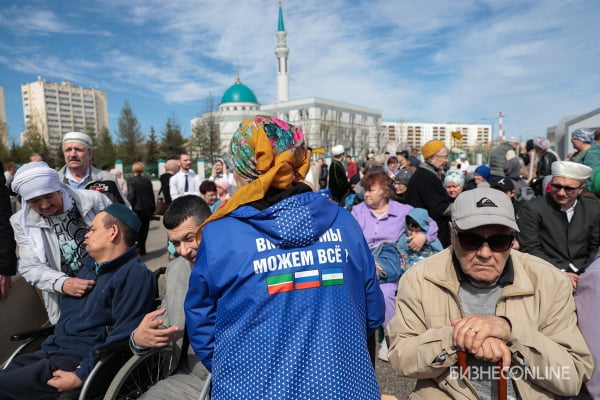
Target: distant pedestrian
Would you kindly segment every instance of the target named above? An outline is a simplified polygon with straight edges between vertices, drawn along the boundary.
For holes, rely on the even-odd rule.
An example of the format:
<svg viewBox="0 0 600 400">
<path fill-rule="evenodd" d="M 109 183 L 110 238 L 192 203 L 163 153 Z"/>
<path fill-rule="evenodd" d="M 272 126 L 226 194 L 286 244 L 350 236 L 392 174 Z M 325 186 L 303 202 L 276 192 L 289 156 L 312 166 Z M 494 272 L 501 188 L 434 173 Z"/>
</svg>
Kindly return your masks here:
<svg viewBox="0 0 600 400">
<path fill-rule="evenodd" d="M 165 207 L 167 207 L 171 204 L 172 200 L 170 192 L 170 185 L 169 187 L 170 179 L 178 172 L 179 168 L 177 160 L 171 159 L 166 161 L 165 166 L 165 171 L 159 178 L 161 185 L 160 190 L 159 188 L 158 196 L 164 196 L 165 203 Z"/>
<path fill-rule="evenodd" d="M 132 171 L 134 175 L 128 182 L 128 199 L 131 204 L 133 210 L 137 215 L 141 222 L 141 227 L 139 231 L 137 247 L 139 251 L 139 255 L 142 256 L 146 254 L 146 242 L 148 234 L 150 221 L 155 209 L 155 200 L 152 182 L 141 174 L 144 172 L 144 164 L 138 161 L 132 165 Z"/>
<path fill-rule="evenodd" d="M 342 163 L 343 158 L 345 151 L 344 147 L 341 145 L 337 145 L 332 148 L 331 153 L 333 157 L 329 170 L 329 188 L 332 193 L 332 199 L 339 204 L 342 198 L 347 192 L 349 188 L 349 183 L 346 175 L 346 171 Z"/>
</svg>

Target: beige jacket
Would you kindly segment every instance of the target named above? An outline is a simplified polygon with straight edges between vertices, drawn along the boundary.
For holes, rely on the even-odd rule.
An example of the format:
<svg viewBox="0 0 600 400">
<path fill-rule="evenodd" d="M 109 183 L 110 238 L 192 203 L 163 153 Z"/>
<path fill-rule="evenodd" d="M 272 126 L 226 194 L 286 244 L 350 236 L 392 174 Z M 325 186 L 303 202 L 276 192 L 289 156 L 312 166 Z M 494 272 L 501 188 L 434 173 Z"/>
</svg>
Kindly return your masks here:
<svg viewBox="0 0 600 400">
<path fill-rule="evenodd" d="M 514 282 L 505 287 L 496 307 L 496 315 L 508 318 L 512 326 L 512 335 L 506 340 L 512 352 L 512 365 L 521 367 L 523 372 L 527 366 L 536 373 L 538 379 L 513 379 L 521 399 L 554 399 L 577 394 L 583 381 L 590 378 L 593 367 L 593 361 L 577 324 L 577 319 L 571 285 L 565 274 L 538 257 L 511 250 L 511 256 L 514 268 Z M 419 380 L 409 399 L 479 399 L 469 381 L 452 376 L 449 368 L 457 363 L 457 354 L 452 345 L 450 320 L 463 316 L 462 307 L 458 295 L 459 283 L 452 261 L 452 249 L 448 248 L 411 268 L 400 280 L 395 315 L 387 327 L 391 342 L 389 357 L 392 367 L 402 376 Z M 556 369 L 559 365 L 567 376 L 558 377 Z"/>
</svg>

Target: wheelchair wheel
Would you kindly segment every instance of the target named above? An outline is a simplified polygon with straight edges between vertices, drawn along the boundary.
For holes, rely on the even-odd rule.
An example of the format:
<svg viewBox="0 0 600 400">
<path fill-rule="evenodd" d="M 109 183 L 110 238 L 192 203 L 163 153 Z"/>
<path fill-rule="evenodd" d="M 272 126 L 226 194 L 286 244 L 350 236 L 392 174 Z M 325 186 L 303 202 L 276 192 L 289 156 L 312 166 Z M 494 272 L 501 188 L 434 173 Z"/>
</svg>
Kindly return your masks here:
<svg viewBox="0 0 600 400">
<path fill-rule="evenodd" d="M 136 399 L 159 381 L 167 377 L 174 367 L 172 364 L 172 349 L 167 347 L 141 355 L 134 355 L 125 363 L 115 376 L 107 390 L 104 400 L 121 400 Z"/>
</svg>

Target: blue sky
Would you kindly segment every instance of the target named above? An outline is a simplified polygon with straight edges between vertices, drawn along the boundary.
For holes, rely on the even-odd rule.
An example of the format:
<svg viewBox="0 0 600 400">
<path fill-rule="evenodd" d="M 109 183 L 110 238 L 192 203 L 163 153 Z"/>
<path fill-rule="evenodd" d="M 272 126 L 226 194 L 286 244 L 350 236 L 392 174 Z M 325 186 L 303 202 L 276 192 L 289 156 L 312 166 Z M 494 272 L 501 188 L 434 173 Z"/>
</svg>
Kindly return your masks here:
<svg viewBox="0 0 600 400">
<path fill-rule="evenodd" d="M 363 0 L 290 0 L 282 2 L 289 50 L 290 99 L 320 97 L 381 110 L 385 121 L 459 122 L 490 123 L 502 110 L 506 134 L 524 139 L 545 134 L 547 128 L 565 116 L 585 113 L 600 107 L 600 2 L 596 0 Z M 127 100 L 146 135 L 152 125 L 160 136 L 168 117 L 175 115 L 186 137 L 190 134 L 189 120 L 205 112 L 209 93 L 218 101 L 240 72 L 242 82 L 252 89 L 261 104 L 271 103 L 276 97 L 275 55 L 278 6 L 276 0 L 129 0 L 77 1 L 0 0 L 0 86 L 4 87 L 7 117 L 11 140 L 16 140 L 24 125 L 19 85 L 42 77 L 48 81 L 71 81 L 74 85 L 103 89 L 107 92 L 110 131 L 116 136 L 118 116 Z"/>
</svg>

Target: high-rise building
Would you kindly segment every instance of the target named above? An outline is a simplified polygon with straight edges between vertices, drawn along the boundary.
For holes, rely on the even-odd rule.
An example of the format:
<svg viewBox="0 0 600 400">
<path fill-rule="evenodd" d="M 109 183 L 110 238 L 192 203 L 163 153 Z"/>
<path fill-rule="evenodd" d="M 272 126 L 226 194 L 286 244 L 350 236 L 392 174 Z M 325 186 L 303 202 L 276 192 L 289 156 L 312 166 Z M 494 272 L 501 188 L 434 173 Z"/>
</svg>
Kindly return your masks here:
<svg viewBox="0 0 600 400">
<path fill-rule="evenodd" d="M 59 151 L 62 135 L 71 131 L 82 131 L 94 137 L 104 128 L 108 126 L 108 112 L 106 94 L 103 90 L 85 88 L 73 86 L 71 82 L 64 81 L 59 84 L 54 82 L 47 82 L 40 77 L 37 81 L 21 85 L 24 119 L 24 123 L 29 132 L 29 127 L 38 132 L 48 146 L 50 155 L 54 156 Z"/>
<path fill-rule="evenodd" d="M 0 85 L 0 142 L 4 144 L 8 148 L 8 127 L 6 117 L 5 104 L 3 87 Z"/>
</svg>

